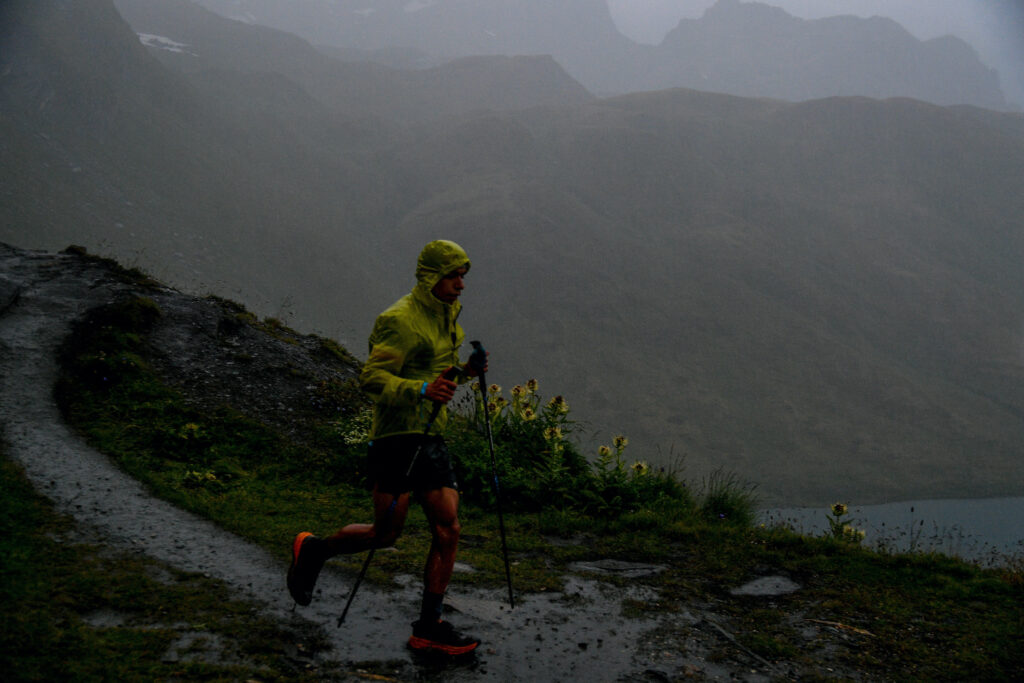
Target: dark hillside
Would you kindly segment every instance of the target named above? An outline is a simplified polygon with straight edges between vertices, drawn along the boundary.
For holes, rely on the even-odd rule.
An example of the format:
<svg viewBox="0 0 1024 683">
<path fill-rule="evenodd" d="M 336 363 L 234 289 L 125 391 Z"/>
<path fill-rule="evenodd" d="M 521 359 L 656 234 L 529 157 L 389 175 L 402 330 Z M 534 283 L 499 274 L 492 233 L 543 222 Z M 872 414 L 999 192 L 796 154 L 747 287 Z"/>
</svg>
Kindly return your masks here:
<svg viewBox="0 0 1024 683">
<path fill-rule="evenodd" d="M 3 105 L 5 134 L 4 185 L 13 191 L 8 210 L 19 226 L 41 241 L 68 241 L 69 216 L 75 234 L 90 234 L 109 244 L 142 243 L 171 257 L 167 267 L 185 277 L 199 277 L 198 263 L 206 279 L 218 269 L 252 261 L 260 251 L 277 249 L 282 235 L 266 232 L 269 205 L 281 200 L 276 178 L 280 168 L 307 169 L 323 162 L 295 152 L 305 147 L 278 129 L 276 138 L 281 144 L 260 144 L 258 153 L 238 119 L 219 116 L 219 104 L 155 61 L 107 0 L 89 0 L 79 3 L 15 2 L 9 8 L 11 42 L 5 42 L 0 98 Z M 205 242 L 216 231 L 220 240 Z M 184 264 L 183 251 L 189 251 L 189 264 Z"/>
<path fill-rule="evenodd" d="M 838 459 L 794 458 L 799 464 L 785 475 L 795 498 L 799 488 L 850 487 L 842 468 L 874 471 L 876 493 L 897 480 L 937 483 L 956 470 L 959 483 L 946 489 L 965 491 L 990 474 L 1012 478 L 1021 431 L 1021 403 L 1008 404 L 1004 397 L 1021 395 L 1021 272 L 1013 263 L 1022 253 L 1020 182 L 1024 176 L 1024 149 L 1019 143 L 966 124 L 949 111 L 909 101 L 827 100 L 790 107 L 745 105 L 711 127 L 652 112 L 671 112 L 667 104 L 693 101 L 696 111 L 713 105 L 724 114 L 728 102 L 693 94 L 668 94 L 617 100 L 617 118 L 603 104 L 605 157 L 630 173 L 611 189 L 618 175 L 610 173 L 585 184 L 588 204 L 647 234 L 651 252 L 632 242 L 614 260 L 629 259 L 619 301 L 630 301 L 630 320 L 656 324 L 638 327 L 645 351 L 627 364 L 631 377 L 654 365 L 636 388 L 679 404 L 662 418 L 707 447 L 706 458 L 755 469 L 760 461 L 782 462 L 786 453 L 845 453 Z M 981 441 L 1005 464 L 963 466 Z M 610 347 L 627 347 L 638 330 L 630 325 Z M 642 358 L 671 358 L 674 375 Z M 564 146 L 570 168 L 581 144 Z M 971 421 L 979 428 L 977 439 L 959 432 Z M 576 168 L 593 168 L 595 159 L 582 157 Z"/>
<path fill-rule="evenodd" d="M 423 175 L 448 188 L 445 201 L 416 216 L 420 239 L 445 226 L 491 221 L 501 236 L 489 244 L 507 254 L 532 253 L 534 277 L 514 276 L 515 306 L 502 312 L 502 323 L 543 349 L 529 359 L 538 374 L 571 378 L 576 401 L 609 428 L 629 422 L 629 432 L 668 447 L 684 448 L 689 459 L 759 472 L 765 463 L 797 462 L 792 471 L 772 474 L 771 494 L 796 499 L 803 490 L 857 489 L 857 497 L 874 497 L 899 481 L 905 495 L 1001 488 L 1013 475 L 1022 426 L 1020 405 L 1001 397 L 1020 396 L 1020 368 L 1021 272 L 1012 263 L 1022 252 L 1020 217 L 1024 147 L 948 110 L 912 101 L 826 100 L 792 106 L 677 91 L 603 101 L 565 115 L 548 112 L 524 119 L 536 141 L 536 164 L 523 171 L 523 151 L 508 156 L 504 173 L 483 186 L 451 159 L 462 158 L 455 140 L 472 140 L 466 132 L 449 140 L 446 156 L 411 155 L 439 161 Z M 974 468 L 970 457 L 981 442 L 997 459 Z M 853 485 L 846 468 L 865 473 L 864 486 Z"/>
</svg>

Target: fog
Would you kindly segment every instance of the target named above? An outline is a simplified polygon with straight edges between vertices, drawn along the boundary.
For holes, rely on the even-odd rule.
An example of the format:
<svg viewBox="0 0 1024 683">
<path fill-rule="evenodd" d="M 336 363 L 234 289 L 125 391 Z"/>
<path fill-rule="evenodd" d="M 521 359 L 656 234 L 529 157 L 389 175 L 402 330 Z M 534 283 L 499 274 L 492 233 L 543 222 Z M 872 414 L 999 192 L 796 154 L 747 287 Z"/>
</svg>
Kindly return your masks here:
<svg viewBox="0 0 1024 683">
<path fill-rule="evenodd" d="M 493 57 L 497 50 L 517 50 L 542 21 L 410 12 L 400 4 L 362 31 L 353 19 L 298 23 L 312 35 L 326 26 L 350 39 L 381 41 L 352 51 L 383 50 L 398 33 L 430 56 L 440 34 L 466 55 L 484 26 L 509 29 L 489 57 L 402 71 L 324 57 L 308 42 L 209 14 L 192 3 L 116 0 L 125 20 L 104 0 L 36 3 L 51 9 L 46 27 L 27 34 L 57 38 L 5 42 L 0 94 L 4 128 L 0 240 L 35 249 L 81 244 L 200 294 L 213 291 L 301 329 L 323 332 L 360 354 L 376 314 L 407 290 L 415 257 L 424 242 L 442 235 L 465 246 L 475 263 L 462 324 L 494 354 L 495 381 L 508 387 L 531 378 L 571 400 L 586 454 L 618 432 L 630 437 L 630 457 L 672 467 L 681 462 L 693 482 L 720 466 L 755 481 L 766 502 L 825 504 L 839 496 L 862 503 L 930 497 L 1021 495 L 1024 391 L 1018 365 L 1024 286 L 1021 210 L 1024 133 L 1019 118 L 994 111 L 955 112 L 906 94 L 910 78 L 876 97 L 725 96 L 690 86 L 599 100 L 543 52 L 520 58 Z M 599 0 L 535 4 L 517 1 L 552 19 L 541 48 L 564 48 L 577 67 L 614 68 L 621 58 L 627 77 L 645 77 L 648 53 L 617 34 Z M 252 0 L 254 18 L 298 21 L 300 14 Z M 834 71 L 852 71 L 863 47 L 840 54 Z M 979 72 L 996 91 L 994 79 L 968 54 L 967 85 Z M 928 72 L 940 89 L 955 80 L 944 66 Z M 729 49 L 719 36 L 707 42 L 708 60 Z M 578 7 L 601 9 L 592 28 L 581 22 Z M 874 38 L 855 22 L 856 46 Z M 806 47 L 833 58 L 832 42 Z M 77 6 L 76 22 L 55 25 Z M 873 73 L 900 72 L 885 61 Z M 690 5 L 699 15 L 711 0 Z"/>
<path fill-rule="evenodd" d="M 806 19 L 816 19 L 835 15 L 878 16 L 893 18 L 918 39 L 925 40 L 953 34 L 969 43 L 987 65 L 999 71 L 1001 84 L 1008 100 L 1024 108 L 1024 19 L 1024 4 L 1016 0 L 941 0 L 929 2 L 918 0 L 763 0 L 763 4 L 778 6 L 794 16 Z M 608 0 L 609 9 L 620 31 L 637 42 L 657 44 L 682 18 L 698 18 L 716 0 Z"/>
</svg>

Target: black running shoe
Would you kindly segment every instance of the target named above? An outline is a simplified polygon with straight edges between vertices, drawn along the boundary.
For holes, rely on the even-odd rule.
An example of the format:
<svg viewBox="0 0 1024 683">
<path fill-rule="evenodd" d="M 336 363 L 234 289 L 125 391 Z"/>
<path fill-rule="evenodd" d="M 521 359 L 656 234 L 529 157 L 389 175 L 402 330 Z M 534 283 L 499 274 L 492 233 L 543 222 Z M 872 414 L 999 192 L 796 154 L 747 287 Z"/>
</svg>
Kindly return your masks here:
<svg viewBox="0 0 1024 683">
<path fill-rule="evenodd" d="M 290 594 L 296 603 L 303 606 L 308 606 L 311 602 L 316 581 L 326 559 L 315 543 L 318 539 L 311 532 L 302 532 L 295 537 L 292 548 L 293 558 L 287 574 L 287 586 Z"/>
<path fill-rule="evenodd" d="M 459 634 L 449 622 L 441 621 L 431 623 L 421 621 L 413 622 L 413 633 L 408 642 L 409 647 L 418 651 L 435 651 L 450 655 L 460 655 L 468 653 L 475 649 L 479 644 L 479 640 Z"/>
</svg>

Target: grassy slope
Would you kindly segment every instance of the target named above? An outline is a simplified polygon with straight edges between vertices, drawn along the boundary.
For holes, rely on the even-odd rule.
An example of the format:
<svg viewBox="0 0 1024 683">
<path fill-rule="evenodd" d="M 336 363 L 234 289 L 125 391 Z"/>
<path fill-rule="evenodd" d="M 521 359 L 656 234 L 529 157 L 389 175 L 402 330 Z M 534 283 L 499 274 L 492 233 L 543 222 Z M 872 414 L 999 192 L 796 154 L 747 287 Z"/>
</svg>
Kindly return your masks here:
<svg viewBox="0 0 1024 683">
<path fill-rule="evenodd" d="M 807 676 L 825 678 L 829 665 L 852 667 L 874 677 L 947 679 L 1010 678 L 1024 674 L 1020 643 L 1024 636 L 1023 587 L 1019 570 L 985 570 L 941 556 L 877 554 L 832 538 L 804 538 L 784 530 L 756 528 L 700 514 L 700 507 L 663 499 L 633 506 L 632 510 L 591 517 L 568 506 L 511 514 L 507 520 L 517 591 L 558 589 L 570 561 L 608 557 L 665 563 L 669 570 L 648 581 L 660 592 L 656 602 L 625 604 L 623 609 L 661 612 L 668 618 L 704 604 L 725 616 L 740 645 L 766 659 L 783 663 Z M 286 543 L 298 528 L 331 531 L 340 521 L 367 517 L 366 495 L 358 486 L 326 476 L 344 463 L 328 461 L 316 445 L 287 445 L 264 425 L 229 411 L 192 414 L 180 395 L 162 385 L 126 347 L 140 348 L 146 335 L 128 330 L 128 334 L 103 334 L 92 343 L 125 344 L 106 356 L 123 369 L 116 386 L 99 388 L 85 383 L 100 347 L 80 346 L 60 395 L 72 421 L 92 441 L 163 497 L 205 516 L 280 555 L 284 567 Z M 464 537 L 459 557 L 479 570 L 456 579 L 500 586 L 504 579 L 495 517 L 483 507 L 468 501 L 463 510 Z M 422 520 L 413 516 L 396 553 L 386 553 L 371 571 L 370 580 L 387 582 L 393 574 L 419 565 L 428 541 Z M 728 588 L 765 573 L 781 573 L 796 579 L 804 588 L 793 595 L 762 602 L 730 596 Z M 181 443 L 184 427 L 188 435 L 202 434 L 204 441 L 191 451 Z M 158 446 L 169 433 L 176 440 L 170 452 Z M 804 636 L 808 628 L 824 629 L 811 641 Z M 686 626 L 676 624 L 679 640 L 684 643 Z M 359 557 L 343 562 L 355 570 Z M 18 628 L 35 628 L 33 619 Z"/>
<path fill-rule="evenodd" d="M 33 490 L 20 468 L 4 457 L 0 463 L 0 574 L 0 610 L 4 626 L 0 634 L 0 661 L 7 680 L 268 680 L 323 680 L 323 675 L 304 666 L 301 652 L 311 653 L 321 646 L 315 635 L 297 632 L 260 616 L 257 607 L 232 599 L 225 585 L 196 574 L 184 573 L 140 556 L 112 550 L 84 539 L 72 520 L 55 513 L 48 501 Z"/>
</svg>

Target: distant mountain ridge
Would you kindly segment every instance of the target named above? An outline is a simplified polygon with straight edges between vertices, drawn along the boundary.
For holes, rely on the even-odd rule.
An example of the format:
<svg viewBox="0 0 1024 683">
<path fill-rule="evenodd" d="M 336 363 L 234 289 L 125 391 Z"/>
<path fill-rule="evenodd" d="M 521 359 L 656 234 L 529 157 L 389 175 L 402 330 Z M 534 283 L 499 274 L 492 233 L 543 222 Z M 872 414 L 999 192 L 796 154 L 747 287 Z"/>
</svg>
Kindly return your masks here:
<svg viewBox="0 0 1024 683">
<path fill-rule="evenodd" d="M 360 0 L 335 0 L 308 2 L 303 6 L 271 0 L 210 0 L 201 4 L 227 17 L 259 24 L 274 26 L 301 36 L 315 44 L 370 51 L 387 48 L 412 49 L 444 61 L 463 56 L 551 54 L 575 78 L 592 88 L 599 83 L 603 73 L 620 69 L 615 65 L 642 49 L 621 35 L 614 23 L 604 0 L 475 0 L 471 2 L 456 0 L 381 0 L 369 4 Z"/>
<path fill-rule="evenodd" d="M 778 8 L 735 0 L 720 0 L 698 20 L 684 20 L 668 34 L 660 46 L 657 64 L 639 84 L 648 89 L 683 86 L 746 96 L 773 97 L 793 101 L 835 96 L 861 95 L 878 98 L 909 97 L 943 105 L 967 104 L 1002 110 L 1008 106 L 999 85 L 997 73 L 982 64 L 976 52 L 961 40 L 950 36 L 921 42 L 891 19 L 876 17 L 865 19 L 849 16 L 812 20 L 797 19 Z"/>
<path fill-rule="evenodd" d="M 223 16 L 285 29 L 318 44 L 369 51 L 396 48 L 415 50 L 436 60 L 479 54 L 550 54 L 575 78 L 597 95 L 680 87 L 747 96 L 799 101 L 831 96 L 911 97 L 942 105 L 967 104 L 1001 110 L 1009 108 L 995 72 L 981 63 L 976 51 L 958 38 L 949 37 L 920 42 L 891 19 L 842 17 L 817 20 L 800 20 L 777 8 L 754 2 L 720 0 L 699 19 L 685 19 L 656 47 L 636 44 L 618 32 L 604 0 L 477 0 L 465 3 L 459 0 L 385 0 L 370 4 L 357 0 L 297 0 L 288 4 L 269 0 L 197 0 Z"/>
<path fill-rule="evenodd" d="M 668 465 L 681 457 L 689 478 L 723 467 L 756 481 L 767 503 L 867 502 L 955 496 L 1021 495 L 1024 477 L 1019 465 L 1024 429 L 1024 117 L 971 107 L 940 107 L 909 99 L 828 98 L 795 104 L 677 89 L 596 100 L 544 59 L 527 60 L 522 73 L 552 73 L 556 93 L 507 93 L 502 106 L 474 107 L 482 85 L 459 77 L 444 81 L 459 108 L 449 116 L 422 110 L 424 94 L 394 68 L 336 67 L 298 38 L 201 14 L 221 35 L 209 44 L 192 37 L 199 58 L 143 47 L 136 32 L 160 33 L 158 25 L 130 27 L 107 0 L 17 0 L 6 6 L 0 56 L 0 241 L 37 249 L 83 244 L 180 287 L 244 301 L 252 310 L 334 337 L 359 354 L 375 315 L 411 287 L 414 260 L 422 244 L 441 235 L 462 243 L 474 259 L 461 323 L 492 352 L 492 379 L 507 387 L 535 376 L 545 396 L 563 393 L 597 444 L 622 431 L 631 439 L 629 456 Z M 499 67 L 517 61 L 498 57 L 450 65 L 435 74 Z M 402 114 L 387 116 L 337 93 L 390 93 L 373 106 Z"/>
</svg>

